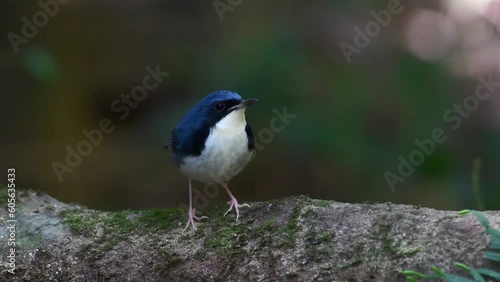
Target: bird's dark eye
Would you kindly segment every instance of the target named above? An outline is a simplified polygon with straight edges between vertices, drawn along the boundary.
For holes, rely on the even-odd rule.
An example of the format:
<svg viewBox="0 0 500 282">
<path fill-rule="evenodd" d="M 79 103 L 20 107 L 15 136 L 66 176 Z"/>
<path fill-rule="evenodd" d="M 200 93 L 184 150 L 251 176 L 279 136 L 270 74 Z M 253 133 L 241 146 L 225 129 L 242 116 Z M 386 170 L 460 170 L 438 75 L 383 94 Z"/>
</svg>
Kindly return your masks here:
<svg viewBox="0 0 500 282">
<path fill-rule="evenodd" d="M 215 106 L 215 110 L 219 112 L 224 110 L 225 108 L 225 104 L 223 103 L 217 103 Z"/>
</svg>

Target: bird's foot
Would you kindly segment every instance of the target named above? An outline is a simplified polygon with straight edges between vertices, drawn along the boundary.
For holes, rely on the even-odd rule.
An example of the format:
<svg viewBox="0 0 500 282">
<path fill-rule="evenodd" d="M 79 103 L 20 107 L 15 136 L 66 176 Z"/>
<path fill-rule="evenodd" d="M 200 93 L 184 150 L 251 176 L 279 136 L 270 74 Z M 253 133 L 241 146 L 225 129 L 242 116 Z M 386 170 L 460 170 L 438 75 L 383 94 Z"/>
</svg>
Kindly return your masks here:
<svg viewBox="0 0 500 282">
<path fill-rule="evenodd" d="M 227 202 L 230 206 L 230 208 L 224 213 L 224 217 L 225 216 L 234 208 L 236 212 L 236 222 L 238 221 L 239 217 L 239 208 L 250 207 L 250 205 L 246 204 L 241 204 L 243 205 L 238 204 L 238 202 L 236 198 L 232 198 L 231 201 Z"/>
<path fill-rule="evenodd" d="M 197 210 L 193 209 L 188 212 L 188 221 L 183 231 L 184 233 L 189 226 L 190 225 L 192 226 L 193 230 L 195 230 L 197 229 L 194 220 L 199 221 L 203 219 L 208 219 L 208 217 L 206 216 L 202 216 L 200 217 L 196 216 L 196 211 Z"/>
</svg>

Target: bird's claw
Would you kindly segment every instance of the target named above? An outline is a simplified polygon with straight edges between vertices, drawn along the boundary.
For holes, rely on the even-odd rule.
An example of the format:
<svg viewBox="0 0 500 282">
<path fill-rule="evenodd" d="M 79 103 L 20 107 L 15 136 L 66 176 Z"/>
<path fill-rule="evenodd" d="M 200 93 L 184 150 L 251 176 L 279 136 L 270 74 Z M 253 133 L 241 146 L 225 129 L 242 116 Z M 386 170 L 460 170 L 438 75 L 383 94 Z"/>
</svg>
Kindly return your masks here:
<svg viewBox="0 0 500 282">
<path fill-rule="evenodd" d="M 236 212 L 236 222 L 238 221 L 239 217 L 239 208 L 250 207 L 250 205 L 246 204 L 247 203 L 239 205 L 237 201 L 235 198 L 230 201 L 227 202 L 230 206 L 228 210 L 224 213 L 224 217 L 225 216 L 234 208 Z"/>
<path fill-rule="evenodd" d="M 201 217 L 196 216 L 196 211 L 197 210 L 193 209 L 188 212 L 188 221 L 183 231 L 184 233 L 189 226 L 191 223 L 192 228 L 196 231 L 197 229 L 194 220 L 199 221 L 203 220 L 204 219 L 208 219 L 208 217 L 206 216 L 199 216 Z"/>
</svg>

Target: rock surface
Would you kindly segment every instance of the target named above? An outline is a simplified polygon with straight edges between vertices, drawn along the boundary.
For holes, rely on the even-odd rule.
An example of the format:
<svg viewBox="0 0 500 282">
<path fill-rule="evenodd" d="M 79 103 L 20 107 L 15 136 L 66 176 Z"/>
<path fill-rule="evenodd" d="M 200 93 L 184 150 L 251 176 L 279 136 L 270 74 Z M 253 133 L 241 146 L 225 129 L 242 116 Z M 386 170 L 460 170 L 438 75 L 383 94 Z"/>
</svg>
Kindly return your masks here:
<svg viewBox="0 0 500 282">
<path fill-rule="evenodd" d="M 488 242 L 479 221 L 473 215 L 461 216 L 453 211 L 442 211 L 405 205 L 385 204 L 350 204 L 299 197 L 294 197 L 267 202 L 250 203 L 252 208 L 243 209 L 239 224 L 234 222 L 234 215 L 222 217 L 225 207 L 199 213 L 211 217 L 198 225 L 198 230 L 183 232 L 187 212 L 176 209 L 156 209 L 140 211 L 101 212 L 74 205 L 61 203 L 46 194 L 31 192 L 21 192 L 17 199 L 16 275 L 7 272 L 9 247 L 6 241 L 9 235 L 7 228 L 8 211 L 4 208 L 0 209 L 0 260 L 2 267 L 0 281 L 406 281 L 401 271 L 408 269 L 430 272 L 432 266 L 437 265 L 446 270 L 452 269 L 452 263 L 458 261 L 473 266 L 488 265 L 481 254 Z M 494 228 L 500 228 L 500 212 L 484 212 Z M 0 202 L 6 207 L 5 197 L 1 197 Z"/>
</svg>

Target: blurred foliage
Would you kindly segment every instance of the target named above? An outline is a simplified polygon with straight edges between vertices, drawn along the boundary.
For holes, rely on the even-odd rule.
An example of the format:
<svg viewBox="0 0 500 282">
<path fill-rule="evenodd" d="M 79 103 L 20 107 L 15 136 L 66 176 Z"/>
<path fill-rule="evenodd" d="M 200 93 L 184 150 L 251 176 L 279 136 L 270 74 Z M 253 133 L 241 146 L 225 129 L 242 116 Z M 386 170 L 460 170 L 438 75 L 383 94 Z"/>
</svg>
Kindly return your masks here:
<svg viewBox="0 0 500 282">
<path fill-rule="evenodd" d="M 0 47 L 0 65 L 3 107 L 0 112 L 3 132 L 0 136 L 0 171 L 16 166 L 18 173 L 18 185 L 44 190 L 61 200 L 75 202 L 102 209 L 144 208 L 174 206 L 187 201 L 187 180 L 177 170 L 168 152 L 161 149 L 170 131 L 186 111 L 211 91 L 223 89 L 234 90 L 243 96 L 260 98 L 261 102 L 247 111 L 247 118 L 256 132 L 268 127 L 275 109 L 297 115 L 257 156 L 254 161 L 229 185 L 240 201 L 253 201 L 300 194 L 348 202 L 388 201 L 448 209 L 474 208 L 476 203 L 471 172 L 474 158 L 482 158 L 480 195 L 486 209 L 500 209 L 500 179 L 496 170 L 500 164 L 500 100 L 497 95 L 481 103 L 480 107 L 455 131 L 443 119 L 443 113 L 474 92 L 480 75 L 487 77 L 492 70 L 478 64 L 484 61 L 490 67 L 487 50 L 474 58 L 458 38 L 467 39 L 473 36 L 464 29 L 462 36 L 450 37 L 446 54 L 437 60 L 426 59 L 425 55 L 440 48 L 449 37 L 439 34 L 440 26 L 410 33 L 414 19 L 421 15 L 439 16 L 460 25 L 445 2 L 412 4 L 405 2 L 403 12 L 392 16 L 390 24 L 347 62 L 339 46 L 341 42 L 353 43 L 355 25 L 361 27 L 373 19 L 370 13 L 388 7 L 385 1 L 350 3 L 339 1 L 255 3 L 245 1 L 226 14 L 222 22 L 211 2 L 195 3 L 153 0 L 144 2 L 120 1 L 73 1 L 61 7 L 27 44 L 20 44 L 16 55 L 8 39 Z M 64 164 L 68 146 L 75 148 L 84 137 L 81 130 L 98 128 L 102 118 L 110 118 L 116 127 L 72 172 L 63 174 L 63 181 L 59 182 L 51 164 L 56 161 Z M 430 138 L 434 128 L 443 128 L 448 137 L 413 173 L 391 191 L 384 176 L 385 171 L 397 173 L 399 154 L 406 158 L 417 148 L 414 141 Z M 112 102 L 142 83 L 146 67 L 159 65 L 161 70 L 171 74 L 121 121 L 111 108 Z M 41 9 L 35 2 L 9 0 L 0 5 L 7 13 L 0 28 L 4 35 L 12 32 L 22 35 L 22 17 L 28 18 Z M 474 39 L 478 52 L 499 40 L 494 32 L 485 40 Z M 217 197 L 208 199 L 212 205 L 225 203 L 227 197 L 223 192 Z M 491 23 L 478 14 L 475 21 Z M 410 42 L 426 43 L 423 47 Z M 197 184 L 202 192 L 205 186 Z"/>
</svg>

